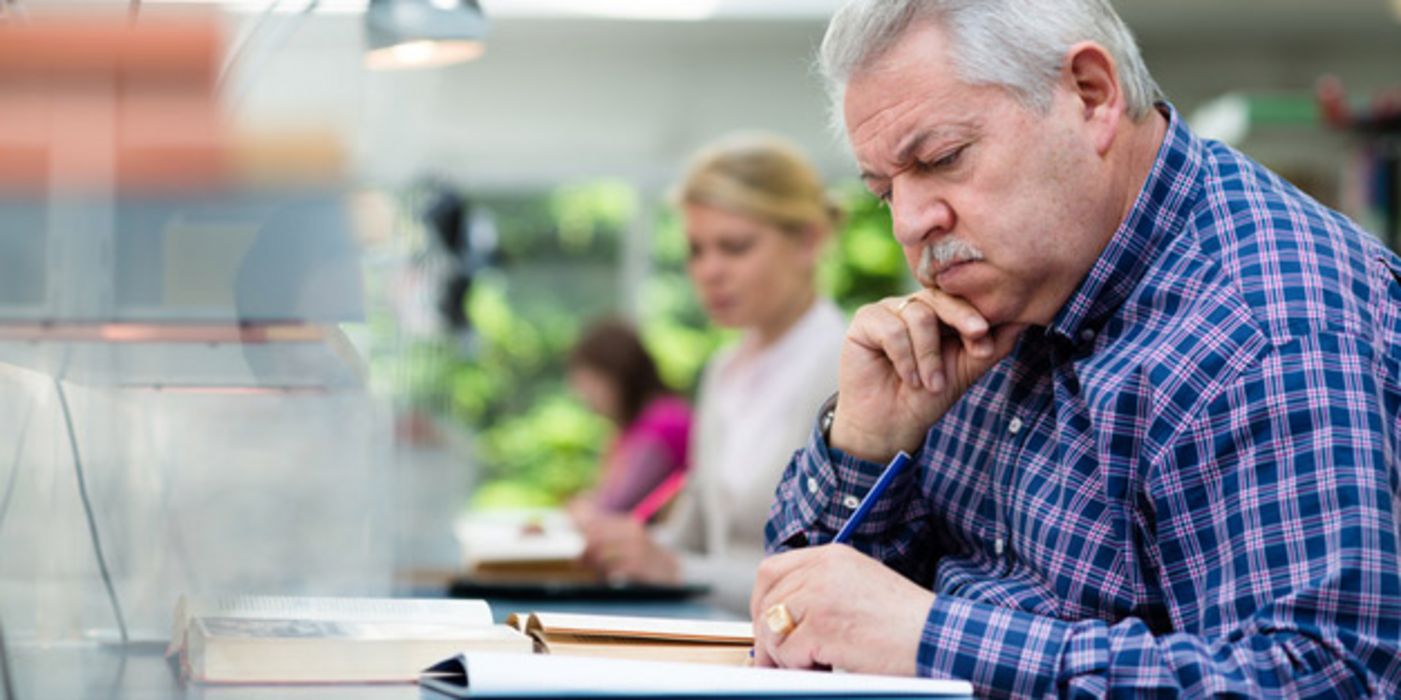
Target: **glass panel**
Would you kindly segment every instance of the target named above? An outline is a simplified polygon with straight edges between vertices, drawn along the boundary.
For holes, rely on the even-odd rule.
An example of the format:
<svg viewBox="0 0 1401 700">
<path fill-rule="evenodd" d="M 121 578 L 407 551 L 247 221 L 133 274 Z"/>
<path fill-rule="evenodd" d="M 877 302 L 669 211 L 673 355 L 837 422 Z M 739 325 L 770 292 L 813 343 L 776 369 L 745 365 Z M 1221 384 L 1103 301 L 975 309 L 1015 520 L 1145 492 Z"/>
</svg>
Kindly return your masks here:
<svg viewBox="0 0 1401 700">
<path fill-rule="evenodd" d="M 369 394 L 365 360 L 350 337 L 364 314 L 361 253 L 337 192 L 207 194 L 197 198 L 84 199 L 67 201 L 62 225 L 46 232 L 0 239 L 26 272 L 19 283 L 6 274 L 0 316 L 0 446 L 0 563 L 0 595 L 8 634 L 21 641 L 167 639 L 173 603 L 181 593 L 386 594 L 391 588 L 394 561 L 392 423 L 386 403 Z M 39 201 L 0 208 L 0 231 L 27 231 L 43 224 Z"/>
<path fill-rule="evenodd" d="M 333 193 L 291 195 L 272 193 L 190 199 L 153 199 L 119 202 L 116 217 L 116 307 L 115 320 L 237 320 L 245 323 L 361 320 L 364 316 L 358 252 L 348 236 L 349 224 L 343 207 Z"/>
<path fill-rule="evenodd" d="M 40 203 L 31 201 L 0 200 L 0 271 L 0 314 L 33 318 L 41 315 L 46 296 L 45 258 L 47 245 L 45 212 Z"/>
</svg>

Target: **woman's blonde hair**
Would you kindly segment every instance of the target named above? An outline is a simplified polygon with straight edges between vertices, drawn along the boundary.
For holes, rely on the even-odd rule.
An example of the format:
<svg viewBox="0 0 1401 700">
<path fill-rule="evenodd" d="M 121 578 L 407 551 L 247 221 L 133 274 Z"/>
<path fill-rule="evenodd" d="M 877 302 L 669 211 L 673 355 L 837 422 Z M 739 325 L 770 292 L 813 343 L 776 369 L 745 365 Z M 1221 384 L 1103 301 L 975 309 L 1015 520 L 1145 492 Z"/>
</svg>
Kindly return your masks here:
<svg viewBox="0 0 1401 700">
<path fill-rule="evenodd" d="M 843 210 L 829 196 L 815 167 L 799 149 L 786 140 L 769 134 L 740 134 L 724 138 L 703 148 L 694 156 L 672 197 L 678 206 L 689 204 L 707 206 L 752 218 L 789 232 L 797 232 L 812 226 L 825 231 L 840 225 Z"/>
</svg>

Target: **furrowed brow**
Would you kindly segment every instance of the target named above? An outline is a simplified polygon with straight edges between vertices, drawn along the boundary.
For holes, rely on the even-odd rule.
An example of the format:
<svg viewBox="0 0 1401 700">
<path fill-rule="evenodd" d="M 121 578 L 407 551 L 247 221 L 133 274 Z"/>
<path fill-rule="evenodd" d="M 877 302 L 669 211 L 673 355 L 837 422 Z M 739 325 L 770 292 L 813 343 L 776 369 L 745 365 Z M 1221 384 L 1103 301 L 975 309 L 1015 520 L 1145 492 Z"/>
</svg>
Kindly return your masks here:
<svg viewBox="0 0 1401 700">
<path fill-rule="evenodd" d="M 906 137 L 897 148 L 892 162 L 897 170 L 902 169 L 914 160 L 914 154 L 923 149 L 928 142 L 955 138 L 962 130 L 948 127 L 915 132 Z M 867 182 L 887 180 L 889 176 L 880 174 L 863 168 L 861 172 L 861 179 Z"/>
</svg>

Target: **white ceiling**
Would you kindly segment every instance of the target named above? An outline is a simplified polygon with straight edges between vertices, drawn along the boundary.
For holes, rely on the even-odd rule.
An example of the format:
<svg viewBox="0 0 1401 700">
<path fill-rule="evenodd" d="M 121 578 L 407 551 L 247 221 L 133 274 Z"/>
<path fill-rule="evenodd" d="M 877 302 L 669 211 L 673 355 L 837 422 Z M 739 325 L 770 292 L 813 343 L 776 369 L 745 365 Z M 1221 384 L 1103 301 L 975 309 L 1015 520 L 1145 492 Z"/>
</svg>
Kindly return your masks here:
<svg viewBox="0 0 1401 700">
<path fill-rule="evenodd" d="M 1114 0 L 1115 5 L 1130 24 L 1157 27 L 1174 31 L 1186 29 L 1208 30 L 1218 26 L 1243 29 L 1247 24 L 1259 30 L 1355 27 L 1396 18 L 1400 0 Z M 546 17 L 599 16 L 653 18 L 698 16 L 713 20 L 736 19 L 807 19 L 826 20 L 845 0 L 480 0 L 487 13 L 502 17 Z M 324 0 L 353 6 L 365 0 Z"/>
<path fill-rule="evenodd" d="M 599 175 L 625 177 L 654 187 L 666 184 L 689 149 L 728 130 L 751 127 L 782 131 L 813 152 L 826 171 L 836 174 L 850 171 L 844 149 L 825 127 L 825 103 L 810 63 L 828 17 L 841 0 L 480 0 L 493 22 L 486 57 L 469 64 L 420 73 L 373 74 L 361 69 L 363 0 L 321 0 L 315 16 L 296 16 L 311 0 L 206 0 L 225 9 L 229 40 L 254 35 L 233 71 L 225 104 L 237 120 L 254 128 L 312 127 L 331 131 L 348 146 L 358 180 L 400 184 L 430 171 L 481 187 L 533 186 Z M 1321 72 L 1336 72 L 1361 92 L 1396 83 L 1401 77 L 1401 32 L 1389 0 L 1114 0 L 1142 44 L 1150 67 L 1176 103 L 1186 109 L 1229 90 L 1306 90 Z M 711 10 L 707 21 L 623 20 L 599 13 L 659 7 Z M 28 7 L 55 6 L 72 0 L 19 0 Z M 262 14 L 269 6 L 287 14 L 266 20 Z M 102 0 L 108 8 L 125 8 L 122 0 Z"/>
<path fill-rule="evenodd" d="M 1115 6 L 1136 31 L 1147 33 L 1187 33 L 1305 31 L 1374 28 L 1396 23 L 1401 15 L 1401 0 L 1114 0 Z M 826 20 L 844 0 L 479 0 L 489 16 L 501 18 L 537 18 L 596 17 L 622 19 L 711 19 Z M 215 5 L 238 12 L 261 12 L 273 6 L 278 12 L 300 12 L 310 0 L 143 0 L 147 4 L 192 4 Z M 317 12 L 331 14 L 362 12 L 369 0 L 320 0 Z M 18 0 L 29 6 L 93 4 L 93 0 Z M 125 6 L 123 0 L 98 0 L 102 5 Z"/>
</svg>

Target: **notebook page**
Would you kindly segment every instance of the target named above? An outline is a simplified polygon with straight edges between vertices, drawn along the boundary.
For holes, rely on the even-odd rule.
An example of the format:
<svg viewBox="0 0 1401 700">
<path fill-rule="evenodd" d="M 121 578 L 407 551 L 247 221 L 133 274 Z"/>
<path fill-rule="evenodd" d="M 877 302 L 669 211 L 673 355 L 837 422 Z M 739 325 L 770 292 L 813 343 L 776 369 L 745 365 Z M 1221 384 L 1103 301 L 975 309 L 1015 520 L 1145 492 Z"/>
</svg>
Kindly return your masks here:
<svg viewBox="0 0 1401 700">
<path fill-rule="evenodd" d="M 967 682 L 858 674 L 715 666 L 582 657 L 467 652 L 463 655 L 468 696 L 481 698 L 676 696 L 722 696 L 737 695 L 778 697 L 789 696 L 818 697 L 970 697 L 973 689 Z"/>
</svg>

